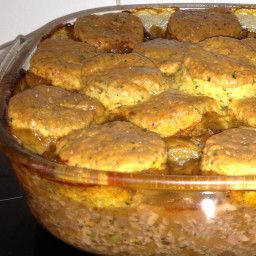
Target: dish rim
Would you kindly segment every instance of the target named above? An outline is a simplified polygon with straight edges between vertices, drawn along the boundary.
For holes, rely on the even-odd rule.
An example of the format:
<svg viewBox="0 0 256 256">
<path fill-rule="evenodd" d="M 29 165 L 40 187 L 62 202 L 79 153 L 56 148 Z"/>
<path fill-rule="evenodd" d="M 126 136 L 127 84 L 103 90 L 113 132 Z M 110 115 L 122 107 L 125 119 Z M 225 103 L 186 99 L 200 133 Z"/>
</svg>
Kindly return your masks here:
<svg viewBox="0 0 256 256">
<path fill-rule="evenodd" d="M 106 185 L 126 187 L 141 189 L 173 190 L 208 191 L 248 190 L 256 190 L 256 175 L 240 176 L 214 176 L 192 175 L 169 175 L 138 173 L 126 173 L 102 171 L 65 165 L 48 160 L 27 150 L 15 141 L 11 134 L 7 130 L 5 126 L 7 108 L 9 98 L 14 87 L 12 82 L 24 64 L 43 37 L 50 33 L 56 26 L 67 23 L 81 16 L 87 15 L 95 13 L 99 13 L 137 9 L 162 8 L 178 8 L 201 9 L 213 7 L 242 8 L 240 9 L 256 9 L 256 4 L 249 4 L 201 3 L 169 3 L 167 4 L 146 4 L 120 5 L 88 9 L 66 15 L 53 20 L 36 30 L 25 36 L 20 35 L 14 41 L 4 44 L 3 46 L 9 46 L 5 52 L 5 56 L 0 64 L 0 146 L 13 163 L 16 161 L 24 167 L 42 176 L 47 179 L 66 184 L 83 186 L 90 185 Z M 0 46 L 0 50 L 4 48 Z"/>
</svg>

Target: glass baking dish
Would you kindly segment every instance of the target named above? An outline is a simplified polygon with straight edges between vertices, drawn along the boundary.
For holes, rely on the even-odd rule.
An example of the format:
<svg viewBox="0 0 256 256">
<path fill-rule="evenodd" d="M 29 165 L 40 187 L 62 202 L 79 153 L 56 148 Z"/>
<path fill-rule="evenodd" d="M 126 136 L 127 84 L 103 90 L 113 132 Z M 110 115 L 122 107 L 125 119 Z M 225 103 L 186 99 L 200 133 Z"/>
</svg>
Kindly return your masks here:
<svg viewBox="0 0 256 256">
<path fill-rule="evenodd" d="M 0 65 L 0 136 L 1 148 L 9 158 L 16 176 L 24 192 L 29 208 L 39 223 L 55 236 L 73 246 L 92 253 L 104 255 L 212 255 L 230 255 L 255 256 L 256 245 L 256 176 L 186 176 L 146 174 L 133 174 L 97 171 L 68 166 L 49 161 L 38 155 L 33 154 L 22 147 L 14 140 L 6 127 L 6 111 L 8 102 L 21 68 L 27 68 L 31 55 L 42 38 L 51 32 L 56 26 L 74 21 L 77 17 L 94 13 L 103 13 L 116 11 L 129 10 L 133 12 L 141 18 L 147 28 L 149 21 L 160 26 L 165 26 L 169 16 L 175 7 L 186 8 L 204 8 L 222 6 L 241 9 L 237 12 L 241 22 L 247 24 L 252 31 L 256 22 L 256 6 L 203 4 L 163 4 L 161 5 L 139 5 L 110 7 L 87 10 L 65 16 L 51 22 L 27 36 L 19 36 L 14 40 L 5 53 Z"/>
</svg>

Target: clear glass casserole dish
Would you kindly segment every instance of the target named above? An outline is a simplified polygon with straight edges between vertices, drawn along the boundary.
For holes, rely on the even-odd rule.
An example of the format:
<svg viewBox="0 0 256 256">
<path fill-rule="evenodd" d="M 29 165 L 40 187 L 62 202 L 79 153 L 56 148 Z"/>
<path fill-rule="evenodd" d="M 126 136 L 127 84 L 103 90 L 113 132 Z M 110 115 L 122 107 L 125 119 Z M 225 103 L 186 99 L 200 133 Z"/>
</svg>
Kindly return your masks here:
<svg viewBox="0 0 256 256">
<path fill-rule="evenodd" d="M 48 34 L 58 25 L 74 21 L 75 18 L 93 13 L 101 13 L 126 10 L 131 10 L 142 19 L 146 28 L 148 28 L 148 21 L 162 27 L 166 25 L 168 18 L 174 7 L 187 8 L 201 8 L 212 7 L 217 5 L 174 4 L 170 5 L 119 6 L 87 10 L 62 17 L 48 24 L 36 31 L 26 36 L 20 36 L 14 41 L 0 65 L 0 119 L 0 134 L 1 148 L 10 159 L 16 176 L 24 191 L 28 205 L 37 221 L 55 236 L 73 246 L 93 253 L 105 255 L 249 255 L 255 255 L 256 243 L 256 203 L 254 202 L 256 194 L 256 176 L 188 176 L 145 174 L 133 174 L 97 171 L 68 166 L 49 161 L 40 156 L 31 153 L 19 145 L 13 138 L 6 127 L 6 111 L 9 100 L 21 68 L 26 68 L 32 53 L 42 38 Z M 252 31 L 256 23 L 255 6 L 238 6 L 243 9 L 237 15 L 244 16 L 241 22 L 246 22 Z M 238 8 L 234 4 L 225 7 Z M 94 190 L 102 192 L 95 195 Z"/>
</svg>

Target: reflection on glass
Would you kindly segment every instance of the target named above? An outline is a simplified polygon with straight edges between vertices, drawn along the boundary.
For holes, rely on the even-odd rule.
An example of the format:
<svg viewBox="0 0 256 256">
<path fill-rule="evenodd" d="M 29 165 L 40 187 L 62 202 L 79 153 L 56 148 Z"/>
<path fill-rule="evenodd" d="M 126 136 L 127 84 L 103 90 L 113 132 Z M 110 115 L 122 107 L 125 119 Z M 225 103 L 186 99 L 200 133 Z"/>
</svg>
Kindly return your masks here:
<svg viewBox="0 0 256 256">
<path fill-rule="evenodd" d="M 201 201 L 201 208 L 202 210 L 205 214 L 207 218 L 207 219 L 211 219 L 215 217 L 216 206 L 214 200 L 209 198 L 206 198 Z"/>
</svg>

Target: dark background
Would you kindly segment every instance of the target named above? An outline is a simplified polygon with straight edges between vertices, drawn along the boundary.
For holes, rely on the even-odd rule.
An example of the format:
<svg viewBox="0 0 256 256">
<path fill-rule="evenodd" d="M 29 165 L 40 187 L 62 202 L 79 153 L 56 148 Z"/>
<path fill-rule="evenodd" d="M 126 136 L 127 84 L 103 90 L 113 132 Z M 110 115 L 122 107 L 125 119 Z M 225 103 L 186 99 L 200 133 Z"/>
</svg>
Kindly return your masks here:
<svg viewBox="0 0 256 256">
<path fill-rule="evenodd" d="M 87 256 L 92 255 L 84 253 L 69 246 L 54 237 L 46 231 L 38 224 L 30 213 L 14 176 L 8 159 L 0 152 L 0 256 L 49 256 L 53 255 L 70 256 Z"/>
</svg>

